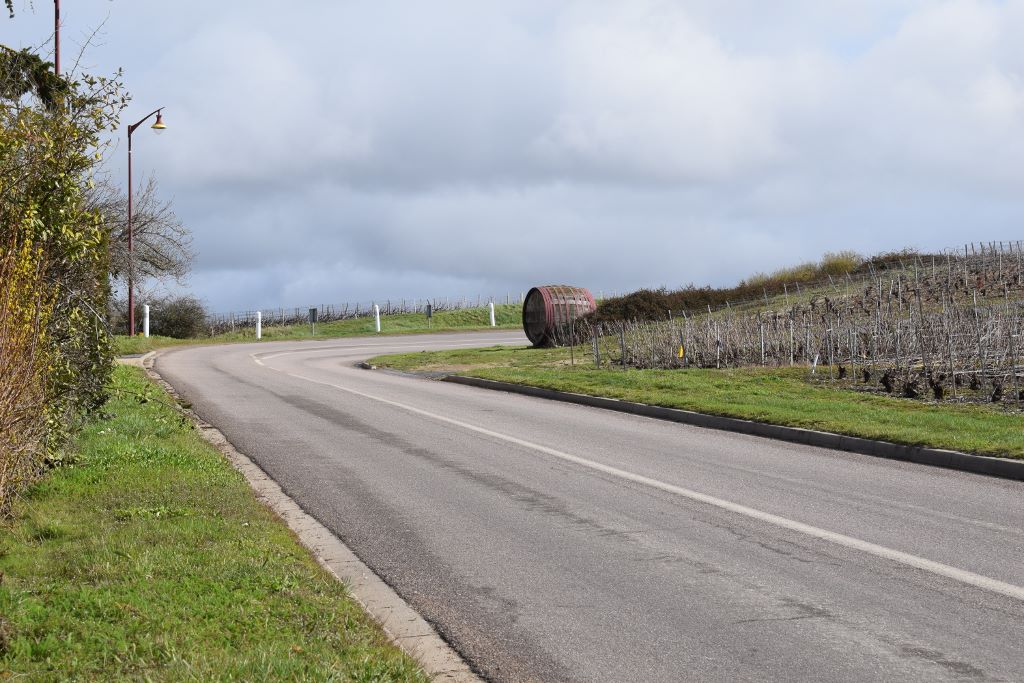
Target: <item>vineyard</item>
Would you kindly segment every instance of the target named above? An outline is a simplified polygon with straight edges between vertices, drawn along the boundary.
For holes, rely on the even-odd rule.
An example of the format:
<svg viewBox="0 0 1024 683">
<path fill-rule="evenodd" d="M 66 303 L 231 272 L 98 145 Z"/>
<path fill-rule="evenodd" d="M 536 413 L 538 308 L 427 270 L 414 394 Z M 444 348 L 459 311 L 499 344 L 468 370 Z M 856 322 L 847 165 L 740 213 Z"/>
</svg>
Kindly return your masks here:
<svg viewBox="0 0 1024 683">
<path fill-rule="evenodd" d="M 734 303 L 699 314 L 667 312 L 667 321 L 593 322 L 583 320 L 563 331 L 563 342 L 591 343 L 596 364 L 640 368 L 716 368 L 806 366 L 817 377 L 913 398 L 921 396 L 937 400 L 1024 401 L 1022 326 L 1024 322 L 1024 273 L 1021 241 L 974 246 L 929 257 L 913 256 L 886 271 L 831 279 L 812 287 L 786 288 L 784 295 Z"/>
</svg>

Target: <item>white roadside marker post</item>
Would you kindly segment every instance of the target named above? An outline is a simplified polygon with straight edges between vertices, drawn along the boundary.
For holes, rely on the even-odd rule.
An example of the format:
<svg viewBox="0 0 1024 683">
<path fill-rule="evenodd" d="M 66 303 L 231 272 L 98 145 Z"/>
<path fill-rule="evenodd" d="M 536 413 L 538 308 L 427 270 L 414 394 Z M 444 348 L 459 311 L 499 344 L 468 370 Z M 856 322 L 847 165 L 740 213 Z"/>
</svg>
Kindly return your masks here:
<svg viewBox="0 0 1024 683">
<path fill-rule="evenodd" d="M 256 339 L 260 341 L 262 334 L 262 315 L 261 311 L 256 311 Z"/>
<path fill-rule="evenodd" d="M 492 301 L 489 305 L 490 327 L 496 327 L 495 309 L 495 305 Z"/>
<path fill-rule="evenodd" d="M 150 316 L 149 318 L 150 310 L 149 305 L 143 305 L 143 333 L 145 338 L 149 338 L 150 334 L 149 329 Z"/>
<path fill-rule="evenodd" d="M 378 304 L 374 304 L 375 329 L 377 333 L 381 333 L 380 308 Z"/>
</svg>

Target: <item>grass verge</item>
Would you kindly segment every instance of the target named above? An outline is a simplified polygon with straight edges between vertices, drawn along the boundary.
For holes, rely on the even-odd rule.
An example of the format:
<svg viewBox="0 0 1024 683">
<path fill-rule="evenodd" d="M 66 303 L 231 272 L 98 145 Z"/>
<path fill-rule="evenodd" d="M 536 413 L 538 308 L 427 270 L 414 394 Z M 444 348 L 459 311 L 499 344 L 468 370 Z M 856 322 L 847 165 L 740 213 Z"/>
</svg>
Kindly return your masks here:
<svg viewBox="0 0 1024 683">
<path fill-rule="evenodd" d="M 478 331 L 491 330 L 488 307 L 435 312 L 429 326 L 424 314 L 399 314 L 381 317 L 382 334 L 416 334 L 437 332 Z M 367 317 L 316 324 L 316 334 L 312 335 L 309 324 L 293 325 L 264 325 L 262 337 L 267 341 L 280 341 L 310 339 L 325 339 L 351 336 L 376 335 L 373 318 Z M 159 348 L 184 344 L 195 344 L 249 342 L 255 341 L 255 329 L 247 329 L 204 338 L 183 340 L 166 337 L 152 336 L 148 338 L 120 336 L 115 337 L 115 352 L 119 355 L 144 353 Z M 507 329 L 522 328 L 522 307 L 517 304 L 501 304 L 495 306 L 496 328 Z"/>
<path fill-rule="evenodd" d="M 596 369 L 585 360 L 587 349 L 576 349 L 576 366 L 570 366 L 568 349 L 536 349 L 525 347 L 496 347 L 382 356 L 369 360 L 375 365 L 408 371 L 444 371 L 495 380 L 739 418 L 919 446 L 942 448 L 999 457 L 1024 458 L 1024 418 L 1001 407 L 977 405 L 933 404 L 810 382 L 805 368 L 722 370 L 705 369 L 647 370 Z"/>
<path fill-rule="evenodd" d="M 120 366 L 115 373 L 108 416 L 85 429 L 75 464 L 52 471 L 17 502 L 13 519 L 5 521 L 0 546 L 0 676 L 38 680 L 264 680 L 427 681 L 414 662 L 388 643 L 382 631 L 254 496 L 245 481 L 173 408 L 160 402 L 169 398 L 136 368 Z"/>
</svg>

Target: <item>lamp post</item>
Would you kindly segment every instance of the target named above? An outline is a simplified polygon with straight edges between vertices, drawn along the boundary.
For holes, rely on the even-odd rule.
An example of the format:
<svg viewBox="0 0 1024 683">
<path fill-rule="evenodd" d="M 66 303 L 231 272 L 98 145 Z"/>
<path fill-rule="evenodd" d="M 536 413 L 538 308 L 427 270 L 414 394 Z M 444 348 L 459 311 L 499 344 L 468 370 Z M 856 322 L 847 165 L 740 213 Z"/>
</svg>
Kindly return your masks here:
<svg viewBox="0 0 1024 683">
<path fill-rule="evenodd" d="M 128 126 L 128 200 L 127 217 L 128 239 L 128 284 L 129 336 L 134 336 L 135 332 L 134 297 L 133 284 L 134 274 L 133 251 L 133 235 L 132 218 L 133 214 L 132 155 L 132 134 L 137 128 L 153 116 L 157 117 L 151 128 L 160 134 L 166 127 L 162 119 L 162 107 L 155 110 L 134 124 Z"/>
</svg>

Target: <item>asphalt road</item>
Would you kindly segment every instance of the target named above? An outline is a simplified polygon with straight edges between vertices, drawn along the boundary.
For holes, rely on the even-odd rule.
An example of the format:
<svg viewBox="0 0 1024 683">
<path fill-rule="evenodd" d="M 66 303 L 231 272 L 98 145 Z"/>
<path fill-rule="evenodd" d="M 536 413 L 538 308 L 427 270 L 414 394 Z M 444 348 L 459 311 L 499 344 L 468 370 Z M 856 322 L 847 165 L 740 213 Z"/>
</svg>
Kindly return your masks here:
<svg viewBox="0 0 1024 683">
<path fill-rule="evenodd" d="M 157 369 L 243 452 L 270 474 L 302 507 L 332 530 L 423 615 L 481 674 L 493 680 L 696 681 L 800 680 L 831 681 L 1024 680 L 1024 484 L 658 421 L 646 418 L 356 368 L 356 362 L 379 353 L 523 342 L 521 335 L 507 332 L 183 348 L 158 357 Z"/>
</svg>

